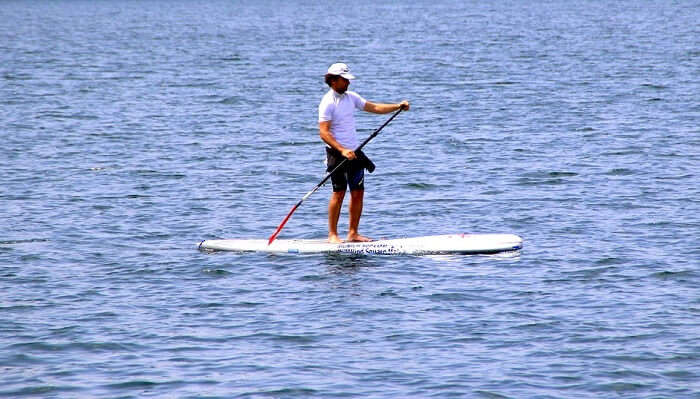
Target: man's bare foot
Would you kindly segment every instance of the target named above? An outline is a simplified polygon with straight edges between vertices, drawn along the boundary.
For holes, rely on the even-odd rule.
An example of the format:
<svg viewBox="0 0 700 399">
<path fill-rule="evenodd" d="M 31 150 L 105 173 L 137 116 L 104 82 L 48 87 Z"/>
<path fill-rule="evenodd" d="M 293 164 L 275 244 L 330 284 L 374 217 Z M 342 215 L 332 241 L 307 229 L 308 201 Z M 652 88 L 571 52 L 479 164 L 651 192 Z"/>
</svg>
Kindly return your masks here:
<svg viewBox="0 0 700 399">
<path fill-rule="evenodd" d="M 353 235 L 348 235 L 347 240 L 349 242 L 369 242 L 373 241 L 373 239 L 363 236 L 359 234 L 355 234 Z"/>
<path fill-rule="evenodd" d="M 342 243 L 343 241 L 339 238 L 337 234 L 329 234 L 328 238 L 328 242 L 331 243 Z"/>
</svg>

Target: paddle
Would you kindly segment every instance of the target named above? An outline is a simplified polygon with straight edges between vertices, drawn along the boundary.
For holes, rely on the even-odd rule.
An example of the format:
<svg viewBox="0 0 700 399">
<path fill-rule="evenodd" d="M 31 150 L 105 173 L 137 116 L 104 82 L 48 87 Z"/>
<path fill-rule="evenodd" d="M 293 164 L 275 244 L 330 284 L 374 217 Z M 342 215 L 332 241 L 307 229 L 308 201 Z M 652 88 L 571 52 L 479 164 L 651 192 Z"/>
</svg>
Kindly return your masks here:
<svg viewBox="0 0 700 399">
<path fill-rule="evenodd" d="M 316 191 L 330 178 L 332 174 L 342 166 L 349 159 L 345 158 L 330 172 L 309 192 L 303 196 L 301 200 L 295 204 L 273 234 L 269 237 L 268 246 L 272 243 L 295 211 L 302 203 Z M 377 129 L 354 150 L 356 152 L 360 150 L 371 140 L 403 110 L 402 106 L 382 125 Z"/>
</svg>

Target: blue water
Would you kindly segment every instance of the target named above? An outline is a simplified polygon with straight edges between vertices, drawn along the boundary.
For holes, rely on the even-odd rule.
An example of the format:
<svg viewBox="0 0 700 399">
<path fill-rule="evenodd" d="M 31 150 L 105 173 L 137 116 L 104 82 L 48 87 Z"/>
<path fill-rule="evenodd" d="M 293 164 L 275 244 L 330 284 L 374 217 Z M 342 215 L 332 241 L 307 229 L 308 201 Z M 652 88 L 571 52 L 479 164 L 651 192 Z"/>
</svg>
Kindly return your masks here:
<svg viewBox="0 0 700 399">
<path fill-rule="evenodd" d="M 661 1 L 416 2 L 118 1 L 3 1 L 0 11 L 0 397 L 74 398 L 91 397 L 129 398 L 410 398 L 700 398 L 700 95 L 700 3 L 693 0 Z M 350 87 L 375 102 L 412 101 L 412 110 L 398 116 L 366 149 L 378 167 L 368 178 L 361 232 L 376 238 L 469 232 L 512 232 L 525 238 L 525 248 L 515 256 L 416 257 L 284 256 L 198 252 L 195 244 L 204 238 L 267 238 L 293 205 L 324 176 L 323 147 L 317 134 L 316 107 L 326 88 L 321 78 L 329 63 L 345 61 L 359 78 Z M 326 206 L 330 188 L 324 187 L 301 206 L 280 237 L 319 238 L 326 234 Z M 384 122 L 387 116 L 357 115 L 362 138 Z M 345 210 L 339 228 L 348 228 Z"/>
</svg>

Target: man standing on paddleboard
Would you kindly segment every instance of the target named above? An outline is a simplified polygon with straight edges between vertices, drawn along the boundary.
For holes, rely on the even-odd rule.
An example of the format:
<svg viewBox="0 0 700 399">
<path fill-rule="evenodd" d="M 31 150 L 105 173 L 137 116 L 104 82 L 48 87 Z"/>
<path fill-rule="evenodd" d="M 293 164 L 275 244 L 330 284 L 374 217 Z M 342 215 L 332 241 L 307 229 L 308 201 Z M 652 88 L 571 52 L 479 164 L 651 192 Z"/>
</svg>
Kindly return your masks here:
<svg viewBox="0 0 700 399">
<path fill-rule="evenodd" d="M 359 145 L 355 124 L 354 113 L 356 109 L 378 114 L 386 114 L 400 109 L 407 110 L 411 107 L 407 101 L 394 104 L 374 103 L 366 100 L 356 93 L 348 90 L 350 81 L 356 77 L 351 74 L 348 66 L 343 63 L 335 63 L 329 67 L 324 79 L 330 89 L 323 97 L 319 105 L 319 123 L 320 137 L 327 145 L 327 172 L 332 171 L 345 157 L 349 160 L 331 176 L 333 191 L 329 202 L 328 211 L 329 242 L 336 243 L 342 242 L 338 235 L 337 226 L 342 205 L 347 188 L 350 187 L 349 226 L 347 241 L 360 242 L 371 241 L 371 239 L 357 233 L 363 206 L 364 188 L 364 169 L 367 168 L 370 172 L 374 170 L 374 164 L 360 151 L 354 151 Z"/>
</svg>

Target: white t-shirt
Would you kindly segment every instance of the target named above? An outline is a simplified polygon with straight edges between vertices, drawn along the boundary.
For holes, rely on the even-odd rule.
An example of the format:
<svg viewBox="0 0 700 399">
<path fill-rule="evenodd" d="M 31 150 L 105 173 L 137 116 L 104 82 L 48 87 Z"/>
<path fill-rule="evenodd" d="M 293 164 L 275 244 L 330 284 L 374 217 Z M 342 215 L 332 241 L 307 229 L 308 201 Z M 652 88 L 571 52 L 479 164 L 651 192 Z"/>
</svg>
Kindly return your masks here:
<svg viewBox="0 0 700 399">
<path fill-rule="evenodd" d="M 360 144 L 357 136 L 354 115 L 355 109 L 363 110 L 366 103 L 366 100 L 355 92 L 349 91 L 341 95 L 331 89 L 323 96 L 319 106 L 319 122 L 331 121 L 331 125 L 330 130 L 336 140 L 345 148 L 354 149 Z"/>
</svg>

